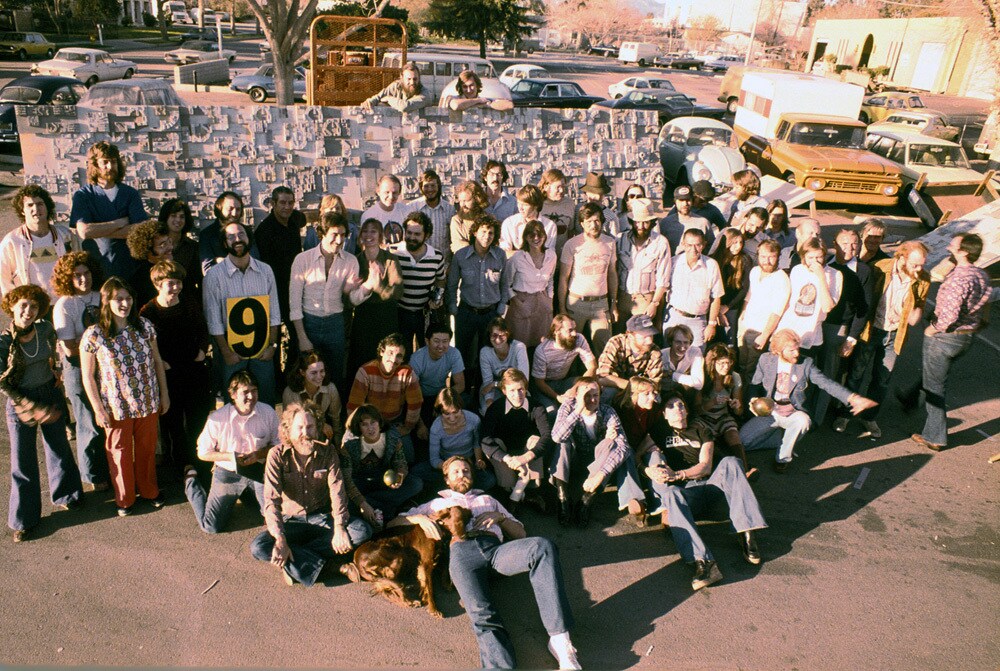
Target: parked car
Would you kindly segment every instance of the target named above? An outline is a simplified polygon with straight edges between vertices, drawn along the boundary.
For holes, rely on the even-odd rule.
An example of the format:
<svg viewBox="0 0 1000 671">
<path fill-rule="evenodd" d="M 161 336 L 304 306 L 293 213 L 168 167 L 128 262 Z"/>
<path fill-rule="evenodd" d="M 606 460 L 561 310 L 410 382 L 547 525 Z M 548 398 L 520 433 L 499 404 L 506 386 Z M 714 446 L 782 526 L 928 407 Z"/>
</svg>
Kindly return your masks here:
<svg viewBox="0 0 1000 671">
<path fill-rule="evenodd" d="M 725 108 L 710 107 L 698 104 L 695 99 L 689 97 L 682 93 L 666 91 L 645 91 L 633 90 L 623 97 L 616 100 L 606 100 L 596 103 L 596 107 L 615 109 L 653 110 L 658 112 L 658 117 L 661 124 L 681 116 L 695 116 L 721 119 L 726 113 Z"/>
<path fill-rule="evenodd" d="M 699 180 L 709 180 L 720 194 L 732 189 L 732 174 L 746 167 L 746 162 L 738 148 L 733 129 L 723 122 L 713 119 L 694 116 L 677 117 L 664 124 L 659 134 L 658 145 L 660 162 L 665 180 L 674 184 L 691 184 Z"/>
<path fill-rule="evenodd" d="M 902 92 L 884 92 L 868 97 L 863 101 L 859 118 L 863 123 L 872 123 L 883 120 L 888 116 L 897 111 L 908 110 L 931 111 L 926 108 L 920 96 L 914 94 Z"/>
<path fill-rule="evenodd" d="M 607 45 L 595 45 L 588 48 L 588 55 L 597 55 L 610 58 L 617 58 L 619 51 L 618 47 Z"/>
<path fill-rule="evenodd" d="M 516 107 L 573 108 L 588 108 L 602 99 L 597 96 L 592 96 L 585 93 L 579 84 L 565 80 L 545 79 L 540 80 L 526 79 L 517 83 L 511 90 L 512 98 Z"/>
<path fill-rule="evenodd" d="M 517 82 L 523 79 L 542 79 L 551 78 L 551 76 L 545 68 L 535 65 L 529 64 L 515 64 L 507 67 L 500 75 L 499 81 L 509 88 L 513 87 Z"/>
<path fill-rule="evenodd" d="M 73 78 L 53 76 L 26 76 L 12 80 L 0 89 L 0 153 L 11 154 L 20 154 L 20 145 L 16 119 L 16 109 L 21 106 L 50 105 L 76 105 L 87 89 L 81 82 Z"/>
<path fill-rule="evenodd" d="M 869 125 L 869 131 L 891 131 L 915 132 L 950 141 L 956 141 L 961 131 L 958 127 L 950 125 L 947 116 L 934 112 L 928 112 L 906 111 L 907 112 L 896 112 L 886 117 L 884 121 L 879 122 Z"/>
<path fill-rule="evenodd" d="M 608 98 L 615 99 L 622 97 L 632 90 L 653 90 L 672 91 L 676 90 L 672 83 L 666 78 L 649 77 L 628 77 L 608 87 Z"/>
<path fill-rule="evenodd" d="M 217 37 L 215 28 L 206 28 L 200 29 L 194 27 L 176 36 L 177 41 L 181 43 L 193 40 L 212 41 L 216 40 Z"/>
<path fill-rule="evenodd" d="M 12 57 L 22 61 L 26 60 L 30 57 L 42 57 L 51 58 L 55 52 L 55 45 L 47 40 L 40 32 L 7 32 L 0 34 L 0 56 L 7 57 Z"/>
<path fill-rule="evenodd" d="M 170 82 L 164 79 L 133 79 L 125 80 L 102 82 L 96 84 L 90 88 L 77 104 L 82 107 L 98 108 L 121 105 L 184 106 L 183 102 Z"/>
<path fill-rule="evenodd" d="M 972 169 L 964 151 L 959 144 L 917 133 L 902 131 L 893 132 L 881 130 L 867 133 L 866 145 L 869 150 L 903 166 L 903 185 L 911 187 L 920 179 L 921 173 L 926 175 L 925 183 L 931 186 L 958 183 L 979 183 L 984 179 L 984 175 Z"/>
<path fill-rule="evenodd" d="M 32 66 L 32 74 L 71 77 L 81 81 L 88 87 L 98 82 L 116 79 L 129 79 L 138 72 L 138 64 L 129 60 L 114 58 L 106 51 L 96 49 L 67 47 L 59 49 L 52 60 L 43 61 Z"/>
<path fill-rule="evenodd" d="M 181 65 L 207 61 L 225 59 L 233 63 L 236 57 L 236 52 L 231 49 L 223 48 L 220 53 L 217 42 L 205 40 L 193 40 L 184 43 L 177 49 L 164 53 L 164 61 L 169 64 Z"/>
<path fill-rule="evenodd" d="M 703 64 L 702 69 L 714 72 L 726 72 L 732 66 L 744 64 L 744 58 L 739 56 L 729 55 L 723 55 L 708 59 Z"/>
<path fill-rule="evenodd" d="M 705 61 L 690 54 L 671 53 L 662 56 L 658 56 L 653 60 L 653 65 L 657 67 L 667 67 L 675 69 L 683 69 L 696 70 L 701 68 Z"/>
<path fill-rule="evenodd" d="M 253 102 L 261 103 L 276 95 L 276 88 L 274 78 L 274 65 L 266 64 L 257 68 L 253 73 L 240 75 L 233 78 L 230 85 L 230 90 L 247 93 Z M 305 100 L 306 90 L 306 70 L 300 67 L 295 70 L 293 85 L 295 100 Z"/>
</svg>

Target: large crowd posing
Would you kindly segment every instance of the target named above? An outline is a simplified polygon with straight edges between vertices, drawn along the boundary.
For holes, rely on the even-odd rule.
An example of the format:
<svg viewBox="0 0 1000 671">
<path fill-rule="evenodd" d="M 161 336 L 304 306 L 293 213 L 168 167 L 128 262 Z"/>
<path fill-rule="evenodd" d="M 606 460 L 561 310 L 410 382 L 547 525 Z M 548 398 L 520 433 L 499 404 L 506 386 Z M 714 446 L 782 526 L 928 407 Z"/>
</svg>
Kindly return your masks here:
<svg viewBox="0 0 1000 671">
<path fill-rule="evenodd" d="M 10 527 L 15 542 L 28 541 L 42 514 L 36 433 L 42 433 L 52 504 L 69 510 L 83 506 L 84 484 L 113 493 L 118 516 L 128 516 L 137 505 L 164 506 L 156 460 L 179 477 L 199 528 L 211 534 L 225 530 L 237 499 L 252 492 L 266 525 L 251 543 L 252 556 L 278 567 L 285 582 L 314 585 L 326 565 L 392 526 L 410 524 L 439 539 L 435 514 L 454 505 L 470 509 L 469 537 L 450 545 L 450 574 L 474 627 L 484 668 L 513 668 L 513 647 L 490 598 L 488 574 L 529 572 L 551 651 L 562 668 L 580 668 L 570 636 L 572 621 L 554 543 L 528 534 L 515 515 L 525 506 L 556 517 L 560 525 L 587 527 L 595 499 L 614 485 L 618 509 L 640 528 L 661 520 L 691 572 L 695 591 L 723 577 L 695 524 L 700 515 L 724 503 L 743 555 L 753 565 L 763 561 L 755 535 L 767 526 L 751 485 L 758 475 L 746 453 L 774 449 L 773 471 L 789 472 L 810 428 L 829 420 L 834 430 L 879 439 L 878 410 L 888 394 L 896 358 L 915 329 L 924 328 L 923 373 L 913 387 L 895 391 L 906 412 L 926 404 L 926 423 L 912 441 L 934 451 L 946 447 L 945 386 L 949 368 L 984 324 L 990 291 L 987 275 L 974 265 L 983 248 L 978 235 L 958 234 L 948 248 L 952 265 L 931 312 L 926 246 L 904 241 L 890 257 L 881 249 L 886 226 L 876 218 L 838 231 L 831 254 L 814 219 L 800 218 L 792 228 L 787 204 L 760 196 L 760 178 L 752 168 L 735 173 L 733 191 L 719 195 L 707 180 L 677 187 L 667 213 L 636 183 L 618 191 L 598 172 L 571 178 L 554 168 L 514 190 L 503 161 L 485 160 L 480 173 L 446 198 L 438 175 L 429 168 L 417 177 L 421 197 L 404 203 L 398 176 L 382 175 L 373 204 L 355 222 L 338 195 L 324 195 L 317 216 L 305 216 L 291 188 L 273 188 L 268 217 L 252 227 L 241 195 L 227 190 L 214 201 L 214 221 L 198 231 L 188 202 L 173 197 L 150 219 L 116 146 L 98 141 L 87 153 L 87 183 L 73 194 L 69 227 L 54 223 L 54 199 L 38 184 L 19 188 L 12 203 L 23 223 L 0 242 L 1 306 L 12 322 L 0 335 L 0 387 L 6 395 L 11 459 Z"/>
</svg>

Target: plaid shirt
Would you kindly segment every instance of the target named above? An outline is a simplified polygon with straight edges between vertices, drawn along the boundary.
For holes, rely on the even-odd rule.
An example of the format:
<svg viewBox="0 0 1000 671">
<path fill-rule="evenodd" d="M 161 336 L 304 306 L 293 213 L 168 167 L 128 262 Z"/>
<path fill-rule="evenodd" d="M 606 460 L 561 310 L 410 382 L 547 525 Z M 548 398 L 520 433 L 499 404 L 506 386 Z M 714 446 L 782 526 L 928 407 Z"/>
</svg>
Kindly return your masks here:
<svg viewBox="0 0 1000 671">
<path fill-rule="evenodd" d="M 634 376 L 640 375 L 649 378 L 654 384 L 659 385 L 663 372 L 662 356 L 660 351 L 654 347 L 647 353 L 639 353 L 628 346 L 628 334 L 618 334 L 609 340 L 600 357 L 597 370 L 597 376 L 614 375 L 626 380 Z"/>
<path fill-rule="evenodd" d="M 948 275 L 942 284 L 937 296 L 933 322 L 935 329 L 941 332 L 950 332 L 960 329 L 979 329 L 986 314 L 985 309 L 989 302 L 991 293 L 989 277 L 983 269 L 971 265 L 955 267 Z"/>
<path fill-rule="evenodd" d="M 557 417 L 552 429 L 552 440 L 557 443 L 572 443 L 576 448 L 593 447 L 603 440 L 613 440 L 614 448 L 598 469 L 606 476 L 611 474 L 630 456 L 631 450 L 628 444 L 620 418 L 612 407 L 604 403 L 600 404 L 596 413 L 597 417 L 594 427 L 594 439 L 589 436 L 581 413 L 576 410 L 576 399 L 572 398 L 563 403 L 558 410 Z"/>
</svg>

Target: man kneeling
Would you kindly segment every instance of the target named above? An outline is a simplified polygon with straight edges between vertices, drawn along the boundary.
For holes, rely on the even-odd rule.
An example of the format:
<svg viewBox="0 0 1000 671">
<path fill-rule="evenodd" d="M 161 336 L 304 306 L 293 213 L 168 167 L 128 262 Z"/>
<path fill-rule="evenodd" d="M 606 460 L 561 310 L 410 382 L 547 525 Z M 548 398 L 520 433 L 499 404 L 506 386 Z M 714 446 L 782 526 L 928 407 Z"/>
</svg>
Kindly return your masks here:
<svg viewBox="0 0 1000 671">
<path fill-rule="evenodd" d="M 752 564 L 759 564 L 761 559 L 753 532 L 767 526 L 755 496 L 746 478 L 740 461 L 734 457 L 724 457 L 713 471 L 713 443 L 710 435 L 702 427 L 688 427 L 686 406 L 682 397 L 675 392 L 667 395 L 664 405 L 664 422 L 658 422 L 649 432 L 655 445 L 649 452 L 649 464 L 645 470 L 659 504 L 658 512 L 664 513 L 677 549 L 683 560 L 696 568 L 691 587 L 697 590 L 723 579 L 711 553 L 701 538 L 695 525 L 695 516 L 724 501 L 728 506 L 731 523 L 739 538 L 744 557 Z"/>
<path fill-rule="evenodd" d="M 581 669 L 569 636 L 572 617 L 564 587 L 557 549 L 549 539 L 526 536 L 525 527 L 494 498 L 472 488 L 473 464 L 465 456 L 453 456 L 444 462 L 442 468 L 448 489 L 441 491 L 439 498 L 417 507 L 390 522 L 388 526 L 419 524 L 429 538 L 441 538 L 440 530 L 431 518 L 434 513 L 456 505 L 471 509 L 468 539 L 451 543 L 449 570 L 451 578 L 470 617 L 477 638 L 482 668 L 516 669 L 513 645 L 491 600 L 489 586 L 489 570 L 508 576 L 528 572 L 542 621 L 550 637 L 548 649 L 558 661 L 560 669 Z"/>
<path fill-rule="evenodd" d="M 269 452 L 265 466 L 264 487 L 266 529 L 251 542 L 251 553 L 257 559 L 270 562 L 282 570 L 285 582 L 290 585 L 297 581 L 309 587 L 315 583 L 327 560 L 338 554 L 345 554 L 372 536 L 371 528 L 362 518 L 349 516 L 345 484 L 336 447 L 325 441 L 318 441 L 323 421 L 319 408 L 309 401 L 303 405 L 292 404 L 285 408 L 279 431 L 280 444 Z"/>
</svg>

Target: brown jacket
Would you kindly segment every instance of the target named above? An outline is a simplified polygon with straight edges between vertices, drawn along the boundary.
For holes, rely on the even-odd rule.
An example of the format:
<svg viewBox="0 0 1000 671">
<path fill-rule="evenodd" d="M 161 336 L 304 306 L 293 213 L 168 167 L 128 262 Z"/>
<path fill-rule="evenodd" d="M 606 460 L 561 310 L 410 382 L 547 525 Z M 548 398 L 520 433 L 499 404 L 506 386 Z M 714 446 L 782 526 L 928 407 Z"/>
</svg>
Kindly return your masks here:
<svg viewBox="0 0 1000 671">
<path fill-rule="evenodd" d="M 894 345 L 895 352 L 899 354 L 904 346 L 909 326 L 908 320 L 912 309 L 923 309 L 925 305 L 930 286 L 930 274 L 925 270 L 921 270 L 917 278 L 911 282 L 908 293 L 904 298 L 900 317 L 900 321 Z M 887 279 L 891 277 L 896 257 L 877 261 L 872 267 L 874 275 L 872 299 L 869 307 L 868 322 L 859 338 L 866 343 L 871 339 L 872 324 L 879 304 L 884 293 Z"/>
<path fill-rule="evenodd" d="M 268 453 L 264 478 L 264 518 L 268 530 L 276 539 L 284 534 L 284 521 L 290 517 L 307 515 L 313 513 L 331 513 L 335 527 L 345 527 L 349 521 L 346 488 L 337 450 L 332 444 L 322 445 L 317 444 L 313 453 L 304 459 L 304 465 L 298 465 L 304 458 L 297 456 L 293 448 L 284 444 L 273 447 Z"/>
</svg>

